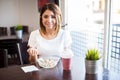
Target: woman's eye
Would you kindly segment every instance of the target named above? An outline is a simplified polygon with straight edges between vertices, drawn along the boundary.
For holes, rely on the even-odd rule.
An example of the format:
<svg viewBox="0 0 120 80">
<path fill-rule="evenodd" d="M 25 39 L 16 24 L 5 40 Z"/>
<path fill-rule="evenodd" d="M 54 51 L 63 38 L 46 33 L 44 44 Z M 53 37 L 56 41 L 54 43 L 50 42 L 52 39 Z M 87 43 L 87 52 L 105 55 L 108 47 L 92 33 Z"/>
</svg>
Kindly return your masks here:
<svg viewBox="0 0 120 80">
<path fill-rule="evenodd" d="M 52 18 L 56 18 L 55 17 L 54 15 L 49 16 L 47 15 L 42 16 L 45 18 L 50 18 L 48 17 Z"/>
<path fill-rule="evenodd" d="M 45 15 L 44 18 L 48 18 L 48 15 Z"/>
<path fill-rule="evenodd" d="M 53 18 L 55 18 L 55 16 L 50 16 Z"/>
</svg>

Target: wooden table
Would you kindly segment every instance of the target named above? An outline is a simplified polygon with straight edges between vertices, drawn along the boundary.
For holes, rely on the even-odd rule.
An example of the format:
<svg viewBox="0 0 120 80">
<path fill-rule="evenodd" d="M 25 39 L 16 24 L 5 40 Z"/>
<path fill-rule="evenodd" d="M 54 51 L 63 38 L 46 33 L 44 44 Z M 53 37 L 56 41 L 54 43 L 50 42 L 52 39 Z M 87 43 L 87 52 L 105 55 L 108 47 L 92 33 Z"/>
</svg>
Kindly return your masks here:
<svg viewBox="0 0 120 80">
<path fill-rule="evenodd" d="M 14 51 L 14 49 L 10 50 L 10 48 L 15 48 L 10 46 L 9 48 L 9 45 L 14 45 L 19 44 L 17 46 L 19 50 L 18 51 L 20 59 L 21 64 L 26 63 L 28 63 L 28 59 L 27 48 L 27 43 L 29 38 L 29 34 L 24 34 L 22 38 L 23 39 L 18 39 L 16 35 L 0 36 L 0 49 L 3 49 L 1 48 L 5 49 L 4 48 L 9 49 L 8 54 L 11 53 L 15 52 Z M 2 65 L 4 64 L 0 64 L 1 65 Z M 3 47 L 3 46 L 4 46 L 5 47 Z M 1 58 L 1 57 L 0 56 L 0 58 Z M 4 60 L 4 59 L 3 58 L 3 60 Z"/>
<path fill-rule="evenodd" d="M 49 69 L 39 68 L 41 67 L 37 66 L 39 69 L 38 71 L 28 72 L 29 73 L 24 73 L 23 69 L 22 71 L 20 64 L 18 67 L 18 65 L 5 68 L 1 68 L 0 71 L 0 80 L 120 80 L 120 78 L 119 74 L 117 74 L 113 72 L 111 72 L 106 69 L 102 70 L 103 69 L 100 69 L 98 74 L 86 74 L 85 71 L 84 59 L 83 59 L 79 57 L 75 57 L 72 59 L 71 70 L 69 71 L 63 71 L 62 65 L 60 61 L 57 66 L 53 68 Z"/>
<path fill-rule="evenodd" d="M 7 36 L 0 36 L 0 40 L 4 40 L 11 39 L 18 39 L 16 35 L 9 35 Z M 22 38 L 23 42 L 28 42 L 29 36 L 29 34 L 24 34 Z"/>
</svg>

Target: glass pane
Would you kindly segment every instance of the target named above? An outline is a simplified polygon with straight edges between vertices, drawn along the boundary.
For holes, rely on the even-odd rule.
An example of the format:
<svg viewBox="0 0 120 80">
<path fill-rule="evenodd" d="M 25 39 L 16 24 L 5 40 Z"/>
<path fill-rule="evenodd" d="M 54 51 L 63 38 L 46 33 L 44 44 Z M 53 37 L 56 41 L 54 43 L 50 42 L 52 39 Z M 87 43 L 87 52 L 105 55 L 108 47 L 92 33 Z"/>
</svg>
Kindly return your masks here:
<svg viewBox="0 0 120 80">
<path fill-rule="evenodd" d="M 110 65 L 110 70 L 112 70 L 116 72 L 120 73 L 120 0 L 111 0 L 111 17 L 110 15 L 111 19 L 110 20 L 111 24 L 110 22 L 112 30 L 112 36 L 111 34 L 112 40 L 110 41 L 112 45 L 111 46 L 110 59 L 109 57 L 110 60 L 108 61 L 110 61 L 108 65 Z"/>
</svg>

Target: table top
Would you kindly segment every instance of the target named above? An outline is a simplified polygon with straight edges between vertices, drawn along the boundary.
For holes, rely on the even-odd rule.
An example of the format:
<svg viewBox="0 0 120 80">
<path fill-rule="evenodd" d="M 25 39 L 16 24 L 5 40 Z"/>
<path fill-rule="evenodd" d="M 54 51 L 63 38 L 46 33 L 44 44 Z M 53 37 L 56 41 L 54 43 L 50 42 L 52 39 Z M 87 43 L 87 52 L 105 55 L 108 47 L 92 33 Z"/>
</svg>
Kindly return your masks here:
<svg viewBox="0 0 120 80">
<path fill-rule="evenodd" d="M 84 59 L 83 59 L 79 57 L 73 57 L 71 65 L 71 70 L 66 71 L 64 69 L 63 71 L 61 60 L 56 67 L 49 69 L 41 68 L 37 65 L 35 66 L 39 68 L 39 69 L 40 70 L 26 73 L 20 68 L 23 66 L 19 65 L 12 66 L 5 68 L 1 68 L 0 71 L 0 80 L 120 80 L 120 76 L 117 74 L 113 72 L 108 71 L 107 69 L 102 69 L 102 67 L 99 71 L 99 73 L 95 74 L 86 74 L 85 71 Z M 27 65 L 22 65 L 25 66 Z"/>
<path fill-rule="evenodd" d="M 16 37 L 18 36 L 14 35 L 9 35 L 7 36 L 0 36 L 0 40 L 4 40 L 13 39 L 20 39 Z M 27 42 L 29 38 L 29 34 L 25 34 L 22 36 L 22 40 L 25 42 Z"/>
</svg>

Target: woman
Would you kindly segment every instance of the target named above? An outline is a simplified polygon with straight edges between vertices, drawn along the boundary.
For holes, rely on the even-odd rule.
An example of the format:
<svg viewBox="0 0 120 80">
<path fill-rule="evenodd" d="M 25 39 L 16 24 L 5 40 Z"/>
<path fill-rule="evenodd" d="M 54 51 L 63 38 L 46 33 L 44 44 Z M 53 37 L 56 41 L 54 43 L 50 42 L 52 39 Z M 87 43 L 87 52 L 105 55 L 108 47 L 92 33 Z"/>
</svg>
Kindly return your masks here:
<svg viewBox="0 0 120 80">
<path fill-rule="evenodd" d="M 40 12 L 40 29 L 34 30 L 36 31 L 31 32 L 29 39 L 28 44 L 29 47 L 27 51 L 29 54 L 29 58 L 30 62 L 32 62 L 36 61 L 37 58 L 42 56 L 58 56 L 60 57 L 63 52 L 64 51 L 70 49 L 71 44 L 71 40 L 70 33 L 68 31 L 61 29 L 61 22 L 62 18 L 60 9 L 58 6 L 53 3 L 48 3 L 44 5 Z"/>
</svg>

